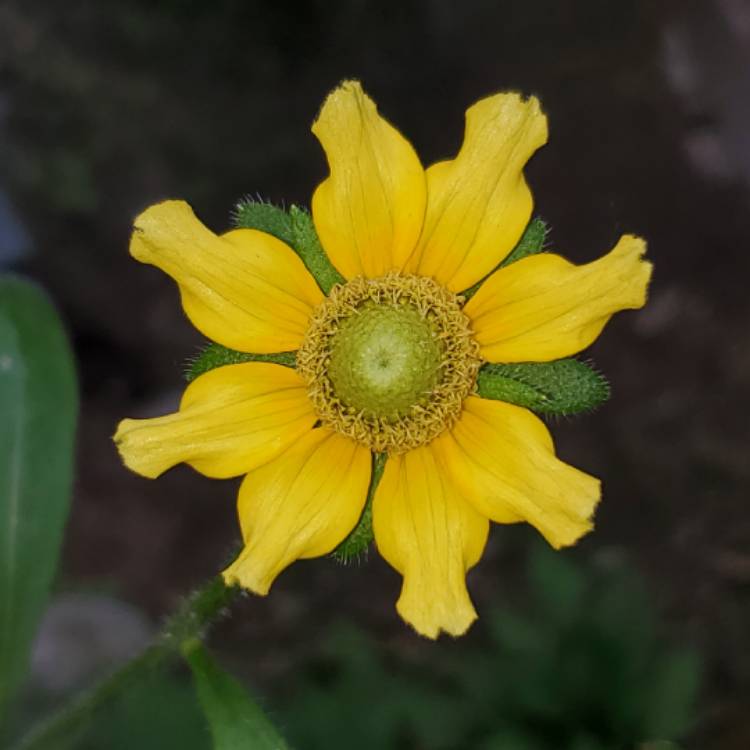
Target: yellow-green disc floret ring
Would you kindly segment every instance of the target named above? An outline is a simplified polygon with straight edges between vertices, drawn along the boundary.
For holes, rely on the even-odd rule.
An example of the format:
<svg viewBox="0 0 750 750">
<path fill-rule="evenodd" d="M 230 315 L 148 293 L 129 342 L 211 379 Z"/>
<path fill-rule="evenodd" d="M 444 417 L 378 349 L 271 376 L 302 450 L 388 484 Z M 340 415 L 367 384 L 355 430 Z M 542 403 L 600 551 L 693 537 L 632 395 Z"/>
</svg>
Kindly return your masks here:
<svg viewBox="0 0 750 750">
<path fill-rule="evenodd" d="M 478 345 L 472 337 L 468 319 L 460 307 L 461 299 L 429 278 L 393 273 L 373 279 L 357 278 L 333 288 L 329 296 L 315 311 L 297 357 L 297 366 L 307 384 L 309 395 L 323 423 L 378 452 L 402 453 L 428 443 L 456 420 L 460 413 L 463 400 L 473 391 L 480 362 Z"/>
</svg>

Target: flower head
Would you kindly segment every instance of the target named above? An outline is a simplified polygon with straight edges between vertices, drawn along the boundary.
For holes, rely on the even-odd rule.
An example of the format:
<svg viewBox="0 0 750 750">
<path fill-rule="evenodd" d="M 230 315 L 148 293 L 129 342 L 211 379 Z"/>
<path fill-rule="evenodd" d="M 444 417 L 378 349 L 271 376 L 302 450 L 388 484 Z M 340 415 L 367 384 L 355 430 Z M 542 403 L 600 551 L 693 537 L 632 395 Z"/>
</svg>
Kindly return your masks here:
<svg viewBox="0 0 750 750">
<path fill-rule="evenodd" d="M 627 234 L 600 260 L 578 267 L 551 253 L 539 254 L 502 266 L 531 220 L 532 198 L 522 172 L 527 160 L 547 139 L 547 122 L 537 99 L 502 93 L 479 101 L 467 111 L 464 142 L 456 157 L 424 169 L 410 144 L 383 118 L 357 82 L 346 82 L 329 95 L 312 129 L 326 152 L 331 172 L 312 196 L 312 216 L 323 249 L 343 280 L 326 297 L 294 249 L 267 232 L 241 228 L 218 236 L 201 224 L 184 201 L 168 201 L 151 207 L 136 219 L 130 250 L 138 260 L 158 266 L 178 282 L 185 314 L 211 340 L 237 351 L 261 354 L 296 352 L 294 367 L 261 360 L 226 365 L 202 374 L 187 387 L 178 412 L 154 419 L 122 421 L 114 438 L 127 467 L 150 478 L 183 461 L 209 477 L 245 476 L 237 499 L 244 549 L 223 577 L 264 595 L 278 574 L 296 559 L 320 556 L 333 551 L 360 521 L 373 477 L 373 452 L 388 456 L 381 480 L 374 487 L 372 517 L 378 551 L 404 578 L 397 611 L 422 635 L 462 634 L 477 617 L 465 585 L 466 572 L 482 557 L 490 523 L 531 522 L 555 549 L 574 543 L 592 527 L 592 515 L 600 495 L 599 481 L 557 459 L 549 432 L 537 415 L 516 405 L 477 396 L 477 372 L 483 363 L 548 362 L 575 354 L 591 344 L 615 311 L 643 306 L 652 266 L 642 260 L 646 243 Z M 484 281 L 468 301 L 461 293 Z"/>
</svg>

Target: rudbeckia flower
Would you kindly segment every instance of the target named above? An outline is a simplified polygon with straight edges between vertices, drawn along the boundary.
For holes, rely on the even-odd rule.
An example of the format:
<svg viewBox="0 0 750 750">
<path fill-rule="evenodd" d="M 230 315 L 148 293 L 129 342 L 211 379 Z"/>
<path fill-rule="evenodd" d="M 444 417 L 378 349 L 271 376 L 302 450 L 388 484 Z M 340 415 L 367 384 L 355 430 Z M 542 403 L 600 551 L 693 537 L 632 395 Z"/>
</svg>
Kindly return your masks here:
<svg viewBox="0 0 750 750">
<path fill-rule="evenodd" d="M 223 574 L 226 581 L 265 596 L 276 577 L 295 560 L 329 554 L 356 527 L 368 496 L 375 454 L 388 457 L 371 506 L 375 541 L 380 554 L 404 577 L 397 612 L 423 636 L 461 635 L 477 617 L 464 580 L 483 553 L 490 523 L 529 522 L 556 548 L 572 545 L 592 528 L 592 515 L 600 496 L 600 481 L 558 459 L 548 429 L 530 410 L 476 395 L 477 372 L 483 363 L 547 362 L 578 353 L 595 340 L 614 312 L 644 305 L 651 266 L 642 260 L 646 244 L 636 236 L 624 235 L 607 256 L 579 267 L 552 253 L 538 254 L 499 268 L 531 219 L 532 195 L 522 173 L 527 160 L 547 140 L 547 122 L 537 99 L 506 92 L 483 99 L 467 109 L 464 142 L 455 158 L 424 168 L 410 143 L 384 119 L 357 82 L 346 82 L 329 95 L 312 129 L 325 151 L 331 172 L 312 195 L 312 216 L 322 248 L 344 280 L 325 295 L 293 248 L 262 230 L 238 229 L 217 236 L 202 224 L 184 201 L 167 201 L 150 207 L 136 219 L 130 250 L 135 259 L 159 267 L 177 282 L 187 318 L 208 338 L 236 351 L 260 354 L 295 352 L 294 367 L 261 360 L 225 365 L 202 374 L 187 387 L 177 412 L 153 419 L 122 421 L 114 437 L 127 467 L 151 479 L 182 461 L 211 478 L 243 477 L 237 505 L 245 549 Z M 485 280 L 467 302 L 460 293 Z"/>
</svg>

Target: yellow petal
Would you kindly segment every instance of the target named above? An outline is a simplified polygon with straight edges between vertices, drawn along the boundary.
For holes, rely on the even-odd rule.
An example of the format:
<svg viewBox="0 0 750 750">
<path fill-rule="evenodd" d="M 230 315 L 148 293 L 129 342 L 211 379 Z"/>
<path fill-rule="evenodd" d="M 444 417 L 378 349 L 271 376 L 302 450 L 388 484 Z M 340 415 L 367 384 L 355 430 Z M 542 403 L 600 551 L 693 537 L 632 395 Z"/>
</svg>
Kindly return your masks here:
<svg viewBox="0 0 750 750">
<path fill-rule="evenodd" d="M 241 487 L 238 502 L 238 511 L 245 546 L 239 557 L 222 575 L 229 586 L 235 583 L 264 596 L 280 572 L 297 559 L 320 556 L 331 552 L 346 536 L 359 520 L 366 498 L 371 472 L 371 457 L 368 449 L 326 428 L 319 428 L 310 432 L 275 460 L 249 473 Z"/>
<path fill-rule="evenodd" d="M 131 470 L 153 479 L 179 462 L 186 462 L 208 477 L 222 478 L 241 475 L 278 455 L 312 428 L 317 417 L 306 394 L 306 388 L 301 378 L 293 369 L 274 364 L 252 362 L 220 367 L 201 375 L 187 387 L 178 412 L 154 419 L 126 419 L 121 422 L 114 438 L 124 462 Z"/>
<path fill-rule="evenodd" d="M 414 150 L 401 134 L 379 115 L 375 105 L 356 81 L 346 81 L 329 95 L 312 130 L 325 150 L 331 174 L 315 191 L 312 201 L 312 214 L 321 243 L 334 266 L 348 279 L 360 275 L 375 277 L 394 269 L 400 269 L 413 249 L 422 227 L 426 197 L 424 170 Z"/>
<path fill-rule="evenodd" d="M 591 519 L 600 495 L 599 481 L 556 458 L 550 435 L 541 420 L 525 409 L 507 403 L 470 397 L 464 403 L 464 411 L 456 424 L 433 442 L 431 446 L 461 493 L 480 513 L 501 524 L 524 520 L 536 527 L 553 547 L 557 548 L 573 544 L 593 527 Z"/>
<path fill-rule="evenodd" d="M 597 337 L 611 316 L 620 310 L 641 308 L 644 304 L 653 266 L 641 259 L 647 248 L 643 240 L 630 234 L 622 237 L 613 250 L 599 260 L 578 267 L 557 255 L 543 254 L 525 258 L 498 271 L 487 280 L 463 308 L 469 317 L 484 359 L 493 362 L 549 361 L 574 354 L 589 346 Z"/>
<path fill-rule="evenodd" d="M 158 267 L 175 279 L 179 286 L 184 310 L 196 328 L 213 340 L 236 350 L 261 353 L 297 350 L 305 332 L 312 309 L 323 300 L 323 295 L 295 252 L 278 239 L 259 231 L 247 229 L 234 230 L 222 236 L 215 235 L 197 219 L 188 204 L 182 201 L 166 201 L 149 208 L 136 219 L 129 252 L 138 260 Z"/>
<path fill-rule="evenodd" d="M 464 142 L 456 158 L 433 165 L 426 171 L 428 201 L 423 231 L 416 252 L 405 268 L 410 272 L 432 277 L 455 292 L 463 291 L 485 276 L 507 256 L 520 238 L 531 216 L 532 197 L 522 171 L 530 156 L 547 141 L 547 122 L 536 97 L 524 100 L 516 93 L 505 93 L 482 99 L 467 110 Z"/>
<path fill-rule="evenodd" d="M 422 447 L 400 456 L 389 458 L 373 503 L 373 524 L 378 549 L 385 559 L 403 575 L 403 585 L 397 608 L 399 614 L 421 634 L 435 639 L 442 630 L 456 637 L 463 634 L 477 617 L 466 588 L 465 574 L 481 557 L 488 534 L 488 521 L 460 496 L 445 476 L 430 447 Z"/>
</svg>

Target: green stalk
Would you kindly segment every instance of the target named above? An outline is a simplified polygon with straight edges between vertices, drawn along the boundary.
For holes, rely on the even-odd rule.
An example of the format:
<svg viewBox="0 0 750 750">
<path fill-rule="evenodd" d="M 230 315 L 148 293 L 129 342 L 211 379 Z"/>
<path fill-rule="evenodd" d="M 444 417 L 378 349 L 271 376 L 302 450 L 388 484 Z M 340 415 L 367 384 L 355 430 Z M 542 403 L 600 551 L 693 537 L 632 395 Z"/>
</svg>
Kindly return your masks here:
<svg viewBox="0 0 750 750">
<path fill-rule="evenodd" d="M 182 644 L 197 639 L 202 640 L 211 624 L 222 617 L 241 589 L 226 587 L 221 577 L 217 577 L 188 597 L 174 614 L 170 616 L 156 640 L 130 661 L 103 679 L 93 687 L 73 697 L 67 704 L 32 728 L 11 750 L 49 750 L 64 747 L 89 723 L 91 717 L 97 710 L 122 693 L 135 681 L 145 674 L 181 657 Z"/>
</svg>

